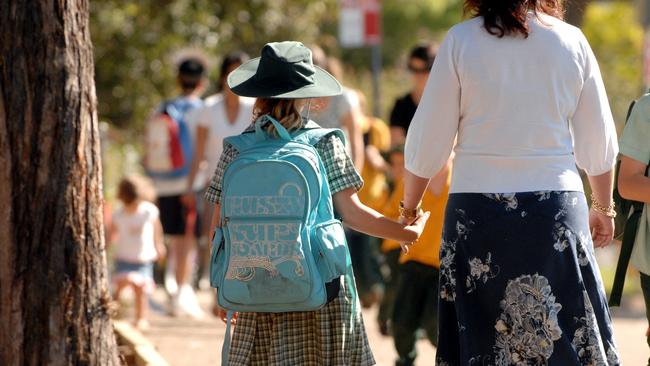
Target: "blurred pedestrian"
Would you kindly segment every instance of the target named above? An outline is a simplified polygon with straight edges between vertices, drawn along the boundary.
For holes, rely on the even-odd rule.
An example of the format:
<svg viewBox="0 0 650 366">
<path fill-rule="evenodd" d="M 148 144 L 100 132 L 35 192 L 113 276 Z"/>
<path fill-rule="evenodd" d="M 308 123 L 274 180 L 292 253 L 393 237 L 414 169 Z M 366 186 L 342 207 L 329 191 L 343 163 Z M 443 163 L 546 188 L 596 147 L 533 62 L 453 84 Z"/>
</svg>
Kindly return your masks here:
<svg viewBox="0 0 650 366">
<path fill-rule="evenodd" d="M 225 137 L 241 133 L 251 122 L 254 99 L 250 98 L 240 97 L 230 90 L 226 82 L 228 74 L 250 58 L 243 52 L 233 52 L 224 57 L 221 64 L 218 85 L 218 94 L 210 97 L 203 107 L 199 108 L 191 117 L 195 119 L 196 133 L 196 142 L 194 148 L 193 161 L 187 179 L 186 193 L 184 197 L 185 204 L 191 207 L 196 207 L 199 216 L 200 230 L 199 245 L 200 251 L 199 256 L 198 280 L 200 284 L 207 281 L 207 272 L 210 247 L 208 231 L 212 213 L 212 207 L 203 207 L 202 200 L 197 201 L 194 187 L 198 184 L 202 187 L 200 194 L 202 195 L 208 182 L 204 174 L 213 175 L 222 150 L 222 142 Z M 201 164 L 206 162 L 206 166 L 202 171 Z"/>
<path fill-rule="evenodd" d="M 618 151 L 616 131 L 596 58 L 581 30 L 562 21 L 562 2 L 554 0 L 514 0 L 502 1 L 466 0 L 465 11 L 474 17 L 451 28 L 441 45 L 406 140 L 404 212 L 408 214 L 417 207 L 430 179 L 445 166 L 453 148 L 455 157 L 440 254 L 439 334 L 436 363 L 456 365 L 482 364 L 619 365 L 608 306 L 593 247 L 605 247 L 612 242 L 615 213 L 612 202 L 613 167 Z M 576 165 L 586 171 L 592 192 L 590 210 Z"/>
<path fill-rule="evenodd" d="M 122 205 L 113 213 L 109 230 L 108 241 L 114 260 L 112 279 L 114 287 L 114 299 L 119 302 L 121 293 L 128 286 L 134 291 L 136 307 L 134 325 L 140 329 L 148 327 L 148 296 L 155 287 L 153 279 L 153 261 L 163 259 L 166 252 L 163 240 L 162 226 L 160 222 L 158 209 L 152 202 L 153 190 L 149 183 L 142 177 L 132 176 L 123 178 L 118 185 L 117 196 Z"/>
<path fill-rule="evenodd" d="M 361 171 L 364 163 L 364 149 L 362 127 L 362 114 L 359 103 L 358 96 L 355 90 L 347 87 L 343 86 L 343 91 L 340 95 L 332 96 L 325 98 L 317 98 L 310 111 L 310 118 L 325 128 L 342 128 L 347 140 L 346 146 L 347 150 L 351 155 L 356 168 Z M 343 80 L 343 70 L 340 61 L 333 57 L 328 57 L 319 46 L 311 46 L 314 51 L 314 64 L 324 69 L 339 80 Z"/>
<path fill-rule="evenodd" d="M 147 142 L 145 146 L 145 169 L 153 181 L 158 197 L 157 203 L 164 232 L 169 241 L 170 247 L 166 273 L 165 286 L 170 296 L 170 314 L 175 315 L 181 310 L 193 316 L 200 316 L 201 312 L 190 282 L 196 250 L 197 218 L 195 209 L 183 203 L 182 196 L 186 193 L 188 176 L 191 167 L 194 144 L 195 119 L 192 115 L 204 104 L 200 97 L 204 89 L 205 62 L 200 57 L 188 57 L 178 64 L 177 82 L 180 89 L 180 95 L 161 104 L 147 124 Z M 199 184 L 194 190 L 203 188 Z"/>
<path fill-rule="evenodd" d="M 365 156 L 363 168 L 361 174 L 364 184 L 358 195 L 362 203 L 375 210 L 379 211 L 383 208 L 388 198 L 389 190 L 385 173 L 388 169 L 388 164 L 384 159 L 381 153 L 386 153 L 390 147 L 390 134 L 389 129 L 385 122 L 365 113 L 367 106 L 365 97 L 361 91 L 356 91 L 359 103 L 361 131 L 362 129 Z M 379 239 L 375 237 L 354 231 L 348 231 L 348 242 L 353 243 L 350 247 L 350 252 L 360 299 L 363 307 L 368 308 L 374 304 L 382 301 L 384 294 L 384 281 L 380 266 Z"/>
<path fill-rule="evenodd" d="M 414 364 L 417 354 L 415 347 L 418 329 L 423 329 L 432 345 L 437 346 L 438 318 L 438 292 L 440 259 L 439 254 L 445 208 L 447 202 L 450 179 L 451 161 L 436 176 L 431 179 L 425 192 L 421 203 L 422 209 L 431 213 L 428 223 L 419 240 L 409 247 L 408 252 L 400 254 L 400 243 L 385 240 L 384 246 L 387 250 L 387 258 L 391 271 L 391 278 L 386 293 L 387 301 L 382 303 L 379 316 L 380 331 L 392 334 L 398 358 L 395 364 L 401 366 Z M 404 193 L 402 174 L 404 158 L 403 153 L 403 146 L 397 146 L 390 152 L 391 163 L 395 165 L 395 187 L 383 213 L 389 217 L 399 219 L 400 201 Z"/>
<path fill-rule="evenodd" d="M 407 66 L 408 70 L 411 75 L 412 85 L 412 89 L 405 95 L 397 99 L 391 111 L 390 116 L 391 144 L 395 146 L 404 144 L 406 134 L 412 119 L 419 104 L 432 66 L 436 56 L 437 46 L 433 43 L 420 43 L 411 50 L 407 62 Z"/>
<path fill-rule="evenodd" d="M 326 305 L 314 311 L 272 313 L 268 312 L 243 312 L 238 315 L 229 352 L 229 365 L 371 365 L 375 363 L 368 342 L 354 287 L 353 275 L 349 270 L 345 275 L 328 283 L 339 289 Z M 319 125 L 303 117 L 307 112 L 310 98 L 340 94 L 340 84 L 329 74 L 312 64 L 310 49 L 297 42 L 279 42 L 265 45 L 261 57 L 242 65 L 230 75 L 229 84 L 236 94 L 257 98 L 255 114 L 266 134 L 289 133 L 294 137 L 308 129 L 319 129 Z M 421 214 L 413 225 L 407 226 L 388 219 L 362 204 L 357 197 L 362 181 L 345 149 L 338 132 L 333 130 L 313 145 L 322 161 L 332 197 L 333 204 L 348 226 L 370 234 L 410 242 L 417 239 L 429 214 Z M 215 204 L 213 227 L 222 226 L 229 221 L 221 216 L 221 206 L 224 193 L 222 185 L 225 170 L 237 157 L 239 152 L 233 145 L 226 145 L 215 174 L 206 193 L 206 199 Z M 279 257 L 271 255 L 255 259 L 257 263 L 272 262 Z M 253 273 L 260 276 L 267 275 L 268 271 L 252 268 Z M 237 246 L 257 246 L 255 242 L 244 241 Z M 242 227 L 249 226 L 243 218 L 236 224 Z M 244 134 L 257 132 L 253 124 Z M 278 123 L 283 129 L 278 132 Z"/>
<path fill-rule="evenodd" d="M 630 200 L 645 203 L 639 219 L 630 262 L 640 271 L 640 281 L 646 309 L 646 316 L 650 324 L 650 214 L 647 207 L 650 202 L 650 178 L 648 178 L 648 166 L 650 162 L 650 94 L 646 94 L 636 102 L 631 112 L 630 117 L 624 128 L 620 142 L 621 161 L 618 180 L 619 193 L 625 198 Z M 647 343 L 650 347 L 650 326 L 646 332 Z M 627 222 L 626 231 L 628 226 L 633 224 Z"/>
</svg>

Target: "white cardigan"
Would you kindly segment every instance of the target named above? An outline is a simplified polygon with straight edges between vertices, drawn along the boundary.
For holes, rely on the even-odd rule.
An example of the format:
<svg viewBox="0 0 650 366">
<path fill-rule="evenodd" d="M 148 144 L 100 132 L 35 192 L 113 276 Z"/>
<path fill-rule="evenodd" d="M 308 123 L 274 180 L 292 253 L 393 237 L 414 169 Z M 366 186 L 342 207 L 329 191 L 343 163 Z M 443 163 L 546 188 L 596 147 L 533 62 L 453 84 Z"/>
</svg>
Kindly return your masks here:
<svg viewBox="0 0 650 366">
<path fill-rule="evenodd" d="M 616 131 L 598 65 L 590 46 L 580 30 L 553 17 L 541 14 L 540 19 L 531 14 L 529 18 L 530 34 L 528 38 L 511 36 L 501 38 L 491 35 L 483 28 L 483 18 L 474 18 L 451 28 L 441 45 L 419 106 L 408 131 L 405 152 L 405 167 L 416 176 L 431 177 L 440 170 L 454 147 L 455 157 L 450 192 L 502 193 L 547 190 L 584 190 L 575 163 L 589 175 L 600 175 L 613 167 L 618 151 Z"/>
</svg>

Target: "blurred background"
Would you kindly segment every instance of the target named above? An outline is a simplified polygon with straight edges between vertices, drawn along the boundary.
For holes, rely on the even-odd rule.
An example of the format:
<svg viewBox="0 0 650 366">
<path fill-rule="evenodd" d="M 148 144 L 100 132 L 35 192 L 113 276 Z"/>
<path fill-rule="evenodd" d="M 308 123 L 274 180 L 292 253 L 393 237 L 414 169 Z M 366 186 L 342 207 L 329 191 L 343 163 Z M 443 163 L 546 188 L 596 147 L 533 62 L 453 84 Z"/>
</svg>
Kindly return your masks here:
<svg viewBox="0 0 650 366">
<path fill-rule="evenodd" d="M 463 2 L 459 0 L 386 0 L 369 3 L 378 4 L 376 38 L 353 47 L 342 47 L 341 41 L 356 25 L 340 23 L 344 9 L 365 1 L 321 0 L 103 0 L 91 2 L 91 30 L 95 56 L 96 84 L 104 166 L 104 194 L 107 202 L 114 201 L 117 181 L 124 175 L 141 172 L 142 132 L 147 117 L 160 102 L 177 94 L 175 79 L 177 63 L 185 54 L 201 53 L 208 58 L 210 83 L 204 95 L 216 93 L 219 65 L 223 56 L 231 51 L 242 50 L 256 58 L 263 44 L 273 41 L 293 40 L 320 45 L 326 53 L 342 60 L 345 84 L 362 91 L 368 98 L 367 112 L 387 121 L 394 100 L 408 91 L 407 53 L 420 41 L 440 41 L 449 27 L 463 20 Z M 597 56 L 619 132 L 622 128 L 629 103 L 642 94 L 650 83 L 647 31 L 648 19 L 646 1 L 595 1 L 581 0 L 568 2 L 566 20 L 583 30 Z M 164 295 L 157 293 L 153 296 L 154 312 L 151 330 L 146 333 L 171 364 L 218 364 L 223 325 L 210 316 L 202 320 L 192 319 L 181 322 L 163 317 L 165 311 L 156 312 L 155 301 L 164 302 Z M 622 308 L 614 309 L 618 333 L 629 334 L 631 340 L 622 342 L 623 360 L 632 365 L 640 365 L 649 357 L 644 337 L 646 327 L 637 275 L 631 270 L 626 284 Z M 378 335 L 375 323 L 368 326 L 372 346 L 379 364 L 392 364 L 394 357 L 391 340 Z M 598 252 L 605 284 L 611 287 L 619 246 L 613 245 Z M 199 294 L 202 304 L 209 308 L 211 301 L 209 292 Z M 418 365 L 432 365 L 433 357 L 418 357 Z M 423 340 L 422 353 L 432 355 L 434 349 Z M 367 323 L 373 323 L 375 315 L 370 309 Z M 181 347 L 190 354 L 182 357 Z M 190 342 L 183 347 L 177 342 Z"/>
</svg>

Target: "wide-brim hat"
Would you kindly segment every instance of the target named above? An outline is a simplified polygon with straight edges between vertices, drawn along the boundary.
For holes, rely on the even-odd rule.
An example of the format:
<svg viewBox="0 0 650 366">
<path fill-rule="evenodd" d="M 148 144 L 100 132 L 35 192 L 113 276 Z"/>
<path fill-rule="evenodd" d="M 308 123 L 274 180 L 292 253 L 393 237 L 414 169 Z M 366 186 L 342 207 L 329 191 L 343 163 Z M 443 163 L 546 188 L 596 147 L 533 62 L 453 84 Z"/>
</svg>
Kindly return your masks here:
<svg viewBox="0 0 650 366">
<path fill-rule="evenodd" d="M 259 98 L 282 98 L 291 99 L 324 97 L 342 94 L 342 88 L 339 82 L 330 74 L 318 66 L 313 65 L 311 50 L 299 42 L 286 41 L 266 44 L 262 49 L 260 57 L 251 60 L 241 65 L 228 75 L 227 81 L 229 88 L 236 94 L 241 96 Z"/>
</svg>

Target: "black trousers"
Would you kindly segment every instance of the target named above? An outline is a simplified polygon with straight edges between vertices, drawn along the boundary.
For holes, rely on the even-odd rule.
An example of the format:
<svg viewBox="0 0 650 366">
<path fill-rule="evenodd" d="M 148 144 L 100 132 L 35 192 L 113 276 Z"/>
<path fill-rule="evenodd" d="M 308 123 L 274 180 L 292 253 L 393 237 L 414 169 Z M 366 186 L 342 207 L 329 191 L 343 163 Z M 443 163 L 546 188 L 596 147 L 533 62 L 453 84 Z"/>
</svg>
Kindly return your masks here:
<svg viewBox="0 0 650 366">
<path fill-rule="evenodd" d="M 439 269 L 431 266 L 412 261 L 400 265 L 399 281 L 396 293 L 392 323 L 394 343 L 399 357 L 395 365 L 408 366 L 413 365 L 416 355 L 416 332 L 421 327 L 426 333 L 428 338 L 433 345 L 437 347 L 438 333 L 438 299 Z"/>
</svg>

